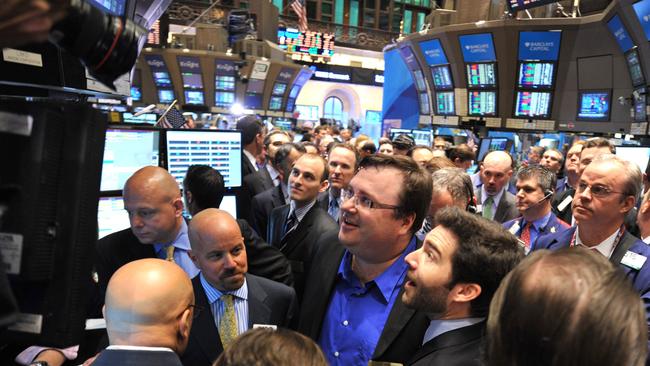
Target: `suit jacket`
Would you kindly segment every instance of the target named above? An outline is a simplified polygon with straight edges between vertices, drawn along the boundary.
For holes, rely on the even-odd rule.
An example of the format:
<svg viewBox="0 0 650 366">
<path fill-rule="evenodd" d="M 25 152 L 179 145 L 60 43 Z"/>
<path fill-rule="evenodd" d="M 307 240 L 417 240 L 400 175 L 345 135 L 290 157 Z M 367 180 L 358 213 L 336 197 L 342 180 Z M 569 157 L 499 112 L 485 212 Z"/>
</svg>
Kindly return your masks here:
<svg viewBox="0 0 650 366">
<path fill-rule="evenodd" d="M 263 192 L 274 187 L 273 181 L 268 170 L 265 167 L 260 169 L 256 172 L 248 175 L 244 178 L 243 182 L 243 186 L 246 187 L 251 198 L 258 194 Z"/>
<path fill-rule="evenodd" d="M 255 230 L 268 241 L 269 239 L 267 233 L 270 214 L 273 209 L 284 205 L 289 202 L 286 202 L 280 185 L 272 188 L 254 196 L 252 200 L 252 215 L 253 219 L 252 224 Z"/>
<path fill-rule="evenodd" d="M 483 321 L 467 327 L 463 327 L 449 332 L 444 333 L 430 340 L 422 346 L 410 360 L 407 365 L 420 366 L 478 366 L 482 365 L 481 358 L 481 348 L 484 337 L 486 323 Z"/>
<path fill-rule="evenodd" d="M 316 245 L 318 249 L 305 288 L 304 298 L 308 299 L 301 308 L 298 326 L 298 331 L 310 337 L 315 341 L 319 339 L 323 323 L 333 291 L 335 287 L 338 269 L 345 250 L 338 240 L 338 236 L 324 235 L 318 241 Z M 406 307 L 401 299 L 404 291 L 402 287 L 390 312 L 371 359 L 377 361 L 404 363 L 412 357 L 419 348 L 426 330 L 430 323 L 425 314 Z M 422 245 L 419 241 L 418 247 Z"/>
<path fill-rule="evenodd" d="M 296 298 L 294 290 L 288 286 L 253 275 L 247 274 L 246 279 L 248 290 L 249 319 L 248 328 L 252 330 L 253 324 L 275 325 L 281 327 L 287 327 L 296 313 Z M 207 296 L 200 281 L 200 276 L 196 276 L 192 281 L 197 306 L 203 309 L 199 315 L 193 322 L 187 348 L 180 360 L 186 366 L 210 366 L 223 351 L 223 348 Z"/>
<path fill-rule="evenodd" d="M 571 224 L 572 222 L 572 205 L 570 202 L 561 212 L 558 208 L 558 205 L 561 203 L 569 196 L 573 197 L 575 194 L 575 189 L 570 188 L 564 190 L 560 193 L 556 194 L 552 202 L 552 210 L 555 215 L 566 223 Z"/>
<path fill-rule="evenodd" d="M 531 243 L 530 248 L 532 251 L 534 248 L 536 243 L 544 236 L 564 231 L 570 227 L 570 225 L 563 221 L 557 218 L 557 216 L 551 212 L 549 220 L 546 226 L 540 228 L 540 231 L 534 243 Z M 519 224 L 520 228 L 519 232 L 514 234 L 520 238 L 522 225 L 521 226 L 522 217 L 520 217 L 503 223 L 503 227 L 506 229 L 510 229 L 515 223 Z"/>
<path fill-rule="evenodd" d="M 113 273 L 123 265 L 132 261 L 147 258 L 157 258 L 153 245 L 141 244 L 129 228 L 106 236 L 99 240 L 96 247 L 97 252 L 96 259 L 96 269 L 98 274 L 101 293 L 101 299 L 103 299 L 108 282 Z M 288 261 L 276 248 L 272 247 L 262 240 L 244 220 L 237 220 L 243 236 L 248 258 L 248 267 L 249 273 L 254 274 L 287 284 L 292 286 L 293 282 Z"/>
<path fill-rule="evenodd" d="M 327 212 L 329 208 L 329 187 L 326 191 L 319 193 L 318 197 L 317 198 L 317 205 Z"/>
<path fill-rule="evenodd" d="M 96 366 L 113 366 L 117 365 L 130 366 L 183 366 L 177 354 L 173 352 L 163 351 L 135 350 L 112 350 L 106 349 L 99 354 L 93 363 Z"/>
<path fill-rule="evenodd" d="M 294 285 L 299 301 L 301 301 L 307 275 L 311 266 L 313 256 L 316 250 L 315 244 L 320 237 L 328 233 L 336 233 L 338 236 L 338 227 L 335 221 L 329 216 L 327 212 L 318 207 L 315 203 L 294 230 L 283 236 L 283 231 L 290 209 L 290 205 L 286 205 L 273 209 L 269 220 L 268 235 L 270 244 L 280 249 L 289 261 L 294 280 Z"/>
<path fill-rule="evenodd" d="M 506 190 L 502 195 L 493 218 L 494 221 L 501 223 L 511 220 L 519 216 L 519 213 L 516 207 L 515 196 Z M 480 188 L 475 191 L 477 199 L 479 203 L 482 201 L 481 195 L 482 191 Z"/>
<path fill-rule="evenodd" d="M 257 170 L 256 168 L 251 162 L 242 150 L 242 179 L 249 175 L 254 173 L 258 171 Z"/>
</svg>

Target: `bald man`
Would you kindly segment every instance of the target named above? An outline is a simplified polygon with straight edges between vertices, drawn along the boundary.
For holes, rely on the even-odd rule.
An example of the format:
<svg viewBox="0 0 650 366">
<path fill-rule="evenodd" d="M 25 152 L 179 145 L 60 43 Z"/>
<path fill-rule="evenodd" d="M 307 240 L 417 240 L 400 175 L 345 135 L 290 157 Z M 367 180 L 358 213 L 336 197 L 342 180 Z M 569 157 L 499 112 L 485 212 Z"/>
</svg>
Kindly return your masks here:
<svg viewBox="0 0 650 366">
<path fill-rule="evenodd" d="M 128 263 L 117 270 L 111 278 L 106 293 L 104 312 L 110 346 L 98 355 L 93 364 L 97 366 L 112 365 L 160 365 L 178 366 L 182 365 L 178 355 L 183 353 L 188 344 L 194 309 L 194 294 L 191 282 L 181 268 L 169 262 L 157 259 L 143 259 Z"/>
<path fill-rule="evenodd" d="M 197 307 L 205 309 L 195 320 L 195 325 L 191 331 L 189 344 L 182 358 L 183 364 L 187 366 L 210 366 L 237 335 L 257 326 L 287 327 L 294 315 L 296 304 L 296 293 L 291 287 L 260 277 L 248 274 L 247 255 L 241 232 L 236 220 L 225 211 L 209 208 L 198 213 L 192 220 L 189 226 L 189 236 L 191 244 L 190 257 L 200 270 L 200 274 L 192 280 Z"/>
<path fill-rule="evenodd" d="M 480 168 L 479 176 L 482 183 L 479 187 L 476 187 L 476 196 L 481 208 L 481 213 L 483 217 L 501 223 L 514 219 L 519 215 L 518 211 L 516 207 L 514 195 L 507 191 L 507 185 L 513 173 L 512 167 L 513 163 L 512 157 L 506 152 L 502 151 L 492 151 L 486 155 Z"/>
</svg>

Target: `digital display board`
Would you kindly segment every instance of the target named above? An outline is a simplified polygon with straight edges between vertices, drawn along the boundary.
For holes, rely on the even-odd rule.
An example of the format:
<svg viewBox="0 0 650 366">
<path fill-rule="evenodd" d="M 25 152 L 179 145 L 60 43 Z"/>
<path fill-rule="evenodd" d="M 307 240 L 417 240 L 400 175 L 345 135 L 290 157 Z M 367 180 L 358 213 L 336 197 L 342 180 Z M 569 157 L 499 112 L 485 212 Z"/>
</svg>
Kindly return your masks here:
<svg viewBox="0 0 650 366">
<path fill-rule="evenodd" d="M 597 90 L 595 91 L 580 91 L 578 97 L 578 110 L 577 119 L 591 121 L 608 121 L 609 117 L 611 101 L 611 91 L 607 90 Z"/>
<path fill-rule="evenodd" d="M 159 166 L 159 131 L 150 130 L 118 129 L 108 129 L 106 132 L 101 179 L 100 190 L 105 191 L 122 190 L 127 179 L 134 173 L 141 168 L 147 166 Z"/>
<path fill-rule="evenodd" d="M 224 108 L 228 108 L 234 103 L 235 99 L 235 93 L 231 92 L 219 91 L 215 91 L 215 106 L 217 107 Z"/>
<path fill-rule="evenodd" d="M 443 64 L 447 64 L 448 62 L 446 56 L 439 39 L 431 39 L 433 40 L 424 41 L 419 43 L 420 48 L 425 59 L 428 65 L 431 66 Z"/>
<path fill-rule="evenodd" d="M 616 146 L 616 155 L 638 166 L 641 172 L 645 172 L 650 158 L 650 147 L 632 146 Z"/>
<path fill-rule="evenodd" d="M 480 34 L 463 35 L 459 36 L 459 40 L 464 61 L 467 63 L 496 61 L 496 57 L 491 33 L 482 33 Z"/>
<path fill-rule="evenodd" d="M 425 115 L 431 114 L 430 113 L 430 106 L 428 93 L 421 93 L 419 94 L 420 108 L 420 114 Z"/>
<path fill-rule="evenodd" d="M 496 115 L 497 101 L 497 95 L 495 91 L 468 91 L 468 114 L 471 116 L 492 116 Z"/>
<path fill-rule="evenodd" d="M 497 88 L 496 64 L 492 63 L 472 63 L 466 65 L 467 77 L 467 84 L 468 88 Z"/>
<path fill-rule="evenodd" d="M 124 123 L 143 124 L 155 125 L 158 119 L 158 115 L 154 113 L 145 113 L 135 117 L 133 113 L 127 112 L 122 113 L 122 119 Z"/>
<path fill-rule="evenodd" d="M 420 91 L 426 91 L 426 86 L 424 76 L 421 70 L 414 70 L 413 72 L 415 83 L 416 88 Z"/>
<path fill-rule="evenodd" d="M 557 0 L 506 0 L 506 3 L 509 9 L 513 12 L 537 7 L 552 3 L 557 2 Z"/>
<path fill-rule="evenodd" d="M 123 198 L 121 197 L 100 197 L 99 199 L 97 216 L 98 224 L 98 240 L 110 234 L 126 229 L 130 228 L 130 222 L 128 214 L 124 207 Z"/>
<path fill-rule="evenodd" d="M 455 115 L 455 100 L 453 91 L 446 92 L 436 92 L 436 115 Z"/>
<path fill-rule="evenodd" d="M 126 0 L 89 0 L 88 2 L 92 5 L 101 10 L 110 14 L 118 16 L 124 16 L 125 10 Z"/>
<path fill-rule="evenodd" d="M 555 64 L 548 62 L 520 62 L 519 67 L 518 81 L 517 86 L 520 88 L 531 88 L 535 89 L 540 88 L 553 88 L 554 70 Z"/>
<path fill-rule="evenodd" d="M 265 81 L 260 79 L 249 79 L 248 84 L 247 82 L 247 87 L 246 91 L 250 93 L 263 93 L 264 85 Z"/>
<path fill-rule="evenodd" d="M 614 15 L 607 23 L 608 28 L 616 40 L 623 53 L 631 49 L 635 46 L 626 28 L 618 15 Z"/>
<path fill-rule="evenodd" d="M 650 0 L 642 0 L 633 4 L 633 8 L 638 19 L 644 31 L 647 40 L 650 40 Z"/>
<path fill-rule="evenodd" d="M 236 84 L 235 81 L 235 76 L 217 75 L 215 77 L 215 90 L 234 91 L 235 89 Z"/>
<path fill-rule="evenodd" d="M 451 75 L 451 71 L 449 65 L 440 65 L 438 66 L 431 67 L 432 76 L 435 88 L 437 89 L 446 90 L 453 89 L 453 83 Z"/>
<path fill-rule="evenodd" d="M 142 100 L 142 91 L 141 87 L 137 86 L 131 86 L 130 90 L 130 94 L 133 102 L 138 102 Z"/>
<path fill-rule="evenodd" d="M 154 71 L 153 76 L 155 85 L 158 87 L 169 87 L 173 84 L 171 84 L 171 80 L 168 72 L 164 71 Z"/>
<path fill-rule="evenodd" d="M 244 99 L 244 105 L 246 108 L 253 109 L 258 109 L 256 110 L 262 109 L 262 102 L 263 96 L 262 94 L 250 93 L 246 93 Z"/>
<path fill-rule="evenodd" d="M 183 88 L 190 89 L 202 89 L 203 87 L 202 78 L 202 74 L 183 72 L 181 74 L 183 82 Z"/>
<path fill-rule="evenodd" d="M 167 169 L 181 187 L 187 170 L 189 166 L 198 164 L 211 166 L 222 174 L 225 186 L 229 188 L 241 186 L 242 177 L 241 166 L 242 149 L 240 132 L 232 131 L 200 130 L 166 130 L 167 165 Z"/>
<path fill-rule="evenodd" d="M 646 87 L 637 87 L 633 95 L 634 99 L 634 122 L 645 122 L 647 118 L 647 107 L 646 109 L 647 102 Z"/>
<path fill-rule="evenodd" d="M 643 73 L 640 62 L 637 49 L 635 48 L 625 53 L 626 63 L 627 61 L 628 69 L 632 82 L 632 86 L 638 86 L 644 84 L 645 82 L 644 74 Z"/>
<path fill-rule="evenodd" d="M 547 118 L 550 116 L 551 98 L 551 92 L 522 91 L 518 91 L 516 95 L 515 110 L 515 116 L 518 117 L 541 118 Z"/>
<path fill-rule="evenodd" d="M 297 98 L 298 95 L 301 89 L 301 86 L 295 85 L 291 88 L 289 95 L 290 98 Z"/>
<path fill-rule="evenodd" d="M 289 53 L 293 53 L 308 54 L 314 56 L 330 57 L 334 54 L 335 34 L 312 31 L 300 32 L 299 30 L 291 28 L 278 28 L 278 46 L 282 49 Z"/>
<path fill-rule="evenodd" d="M 287 88 L 287 84 L 283 83 L 275 83 L 273 86 L 272 95 L 281 96 L 283 96 Z"/>
<path fill-rule="evenodd" d="M 270 100 L 269 101 L 269 110 L 278 111 L 276 110 L 281 110 L 282 104 L 282 97 L 278 96 L 271 96 Z"/>
<path fill-rule="evenodd" d="M 204 95 L 203 91 L 191 90 L 185 90 L 184 93 L 185 98 L 185 102 L 186 104 L 199 105 L 203 105 L 204 103 Z"/>
<path fill-rule="evenodd" d="M 165 104 L 167 103 L 171 103 L 175 98 L 175 96 L 173 90 L 167 89 L 159 89 L 158 92 L 158 97 L 159 103 Z"/>
<path fill-rule="evenodd" d="M 518 54 L 519 60 L 557 61 L 559 56 L 561 37 L 561 31 L 523 31 L 519 33 L 519 45 Z"/>
</svg>

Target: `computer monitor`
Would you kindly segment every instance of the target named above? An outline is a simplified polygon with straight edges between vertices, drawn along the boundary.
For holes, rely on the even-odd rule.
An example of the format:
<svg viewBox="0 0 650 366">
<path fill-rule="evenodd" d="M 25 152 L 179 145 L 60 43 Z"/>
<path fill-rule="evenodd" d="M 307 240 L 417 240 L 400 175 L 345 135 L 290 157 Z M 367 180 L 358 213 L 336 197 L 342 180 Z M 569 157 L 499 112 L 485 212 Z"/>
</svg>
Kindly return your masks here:
<svg viewBox="0 0 650 366">
<path fill-rule="evenodd" d="M 165 130 L 167 166 L 168 170 L 181 186 L 187 170 L 190 165 L 208 165 L 218 170 L 224 178 L 224 183 L 227 188 L 242 186 L 242 173 L 241 166 L 243 149 L 241 139 L 241 133 L 237 131 L 207 130 Z"/>
<path fill-rule="evenodd" d="M 218 107 L 224 108 L 228 108 L 234 103 L 235 99 L 235 93 L 233 92 L 221 91 L 215 91 L 215 106 Z"/>
<path fill-rule="evenodd" d="M 108 235 L 130 227 L 130 223 L 128 214 L 124 207 L 123 196 L 118 196 L 116 197 L 100 197 L 99 202 L 97 215 L 98 227 L 98 240 Z"/>
<path fill-rule="evenodd" d="M 137 117 L 134 117 L 134 114 L 129 112 L 124 112 L 122 115 L 122 119 L 124 123 L 141 124 L 155 125 L 158 119 L 158 115 L 154 113 L 146 113 L 142 114 Z"/>
<path fill-rule="evenodd" d="M 172 86 L 171 81 L 171 79 L 168 72 L 164 71 L 157 70 L 153 72 L 153 74 L 154 82 L 157 87 L 170 87 Z"/>
<path fill-rule="evenodd" d="M 203 89 L 202 76 L 200 73 L 198 73 L 182 72 L 181 74 L 183 82 L 183 88 L 188 89 Z"/>
<path fill-rule="evenodd" d="M 119 129 L 107 129 L 106 134 L 100 188 L 101 191 L 109 191 L 122 190 L 125 182 L 134 172 L 145 166 L 159 166 L 159 131 L 153 130 Z"/>
<path fill-rule="evenodd" d="M 283 96 L 287 88 L 287 84 L 285 83 L 275 83 L 273 87 L 272 94 L 272 95 L 279 96 Z"/>
<path fill-rule="evenodd" d="M 130 90 L 130 94 L 133 102 L 138 102 L 142 100 L 142 88 L 139 86 L 131 86 Z"/>
<path fill-rule="evenodd" d="M 297 85 L 294 85 L 291 89 L 289 95 L 290 98 L 296 98 L 299 93 L 301 89 L 301 86 Z"/>
<path fill-rule="evenodd" d="M 199 90 L 184 90 L 185 102 L 186 104 L 199 105 L 204 105 L 204 95 L 203 91 Z"/>
<path fill-rule="evenodd" d="M 97 0 L 89 0 L 89 3 L 99 9 L 116 16 L 120 17 L 125 15 L 126 5 L 126 0 L 115 0 L 109 1 L 103 0 L 105 1 Z"/>
<path fill-rule="evenodd" d="M 269 102 L 269 110 L 276 111 L 281 110 L 282 104 L 282 97 L 280 96 L 271 96 Z"/>
<path fill-rule="evenodd" d="M 519 62 L 519 70 L 517 86 L 518 88 L 531 89 L 549 89 L 553 87 L 554 74 L 555 64 L 551 62 L 527 62 Z"/>
<path fill-rule="evenodd" d="M 446 90 L 453 89 L 453 83 L 452 79 L 451 72 L 449 65 L 440 65 L 431 67 L 432 76 L 435 88 L 442 90 Z"/>
<path fill-rule="evenodd" d="M 544 118 L 550 118 L 551 100 L 551 92 L 522 91 L 518 91 L 516 94 L 515 111 L 515 117 Z"/>
<path fill-rule="evenodd" d="M 420 114 L 425 115 L 429 115 L 431 110 L 430 109 L 429 97 L 428 93 L 424 92 L 426 93 L 421 93 L 419 94 L 420 106 Z"/>
<path fill-rule="evenodd" d="M 497 88 L 496 63 L 470 63 L 466 64 L 467 80 L 467 88 Z"/>
<path fill-rule="evenodd" d="M 471 116 L 495 116 L 497 112 L 497 95 L 495 91 L 468 91 L 468 114 Z"/>
<path fill-rule="evenodd" d="M 215 75 L 215 89 L 218 90 L 230 91 L 234 91 L 236 85 L 235 78 L 234 76 L 226 75 Z"/>
<path fill-rule="evenodd" d="M 421 91 L 426 91 L 426 85 L 425 81 L 424 76 L 421 70 L 413 70 L 414 79 L 415 81 L 415 85 L 418 91 L 423 92 Z"/>
<path fill-rule="evenodd" d="M 447 91 L 445 92 L 436 92 L 436 115 L 455 115 L 455 97 L 453 91 Z"/>
<path fill-rule="evenodd" d="M 286 112 L 292 113 L 294 111 L 295 107 L 295 99 L 291 98 L 288 98 L 286 103 L 286 107 L 285 108 Z"/>
<path fill-rule="evenodd" d="M 626 52 L 625 55 L 626 61 L 628 66 L 628 70 L 632 81 L 632 85 L 635 86 L 643 85 L 645 82 L 645 80 L 641 65 L 639 58 L 637 49 L 635 48 Z"/>
<path fill-rule="evenodd" d="M 412 130 L 410 129 L 394 128 L 390 128 L 389 136 L 392 142 L 397 136 L 404 134 L 408 135 L 411 137 L 413 137 Z"/>
<path fill-rule="evenodd" d="M 265 80 L 255 79 L 249 79 L 247 86 L 246 92 L 249 93 L 263 93 Z"/>
<path fill-rule="evenodd" d="M 173 90 L 169 89 L 159 89 L 158 92 L 158 97 L 159 103 L 168 104 L 166 103 L 171 103 L 175 98 L 175 96 Z"/>
<path fill-rule="evenodd" d="M 490 142 L 488 152 L 491 151 L 503 151 L 510 150 L 509 143 L 510 140 L 506 138 L 496 138 L 492 137 Z"/>
<path fill-rule="evenodd" d="M 588 91 L 580 91 L 578 95 L 578 111 L 576 119 L 586 121 L 608 121 L 609 119 L 611 102 L 611 90 L 592 90 Z"/>
<path fill-rule="evenodd" d="M 224 195 L 224 196 L 221 203 L 219 207 L 220 209 L 225 211 L 235 218 L 237 218 L 237 200 L 236 195 Z"/>
<path fill-rule="evenodd" d="M 415 145 L 420 145 L 431 146 L 432 140 L 432 131 L 430 130 L 421 130 L 415 129 L 411 131 L 411 134 L 415 141 Z"/>
<path fill-rule="evenodd" d="M 477 162 L 481 162 L 489 151 L 490 150 L 491 138 L 482 138 L 480 142 L 477 157 Z"/>
<path fill-rule="evenodd" d="M 262 102 L 263 96 L 262 94 L 250 93 L 246 93 L 244 99 L 244 105 L 246 108 L 255 109 L 259 110 L 262 109 Z"/>
<path fill-rule="evenodd" d="M 650 147 L 632 146 L 616 146 L 616 155 L 620 157 L 637 165 L 641 172 L 645 172 L 650 158 Z"/>
<path fill-rule="evenodd" d="M 646 111 L 647 111 L 646 107 L 647 103 L 646 87 L 639 87 L 635 89 L 634 100 L 634 122 L 645 122 L 647 118 Z"/>
</svg>

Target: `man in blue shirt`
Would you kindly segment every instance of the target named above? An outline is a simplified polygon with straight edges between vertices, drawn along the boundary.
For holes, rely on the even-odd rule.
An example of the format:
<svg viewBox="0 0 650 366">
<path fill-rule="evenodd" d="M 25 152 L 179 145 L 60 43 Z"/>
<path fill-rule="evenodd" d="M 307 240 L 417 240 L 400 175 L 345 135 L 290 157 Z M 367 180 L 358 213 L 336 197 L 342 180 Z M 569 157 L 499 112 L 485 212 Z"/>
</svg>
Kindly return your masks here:
<svg viewBox="0 0 650 366">
<path fill-rule="evenodd" d="M 403 258 L 419 246 L 414 234 L 421 226 L 431 199 L 432 185 L 430 176 L 411 159 L 400 156 L 374 155 L 361 161 L 359 170 L 342 194 L 339 240 L 325 234 L 316 244 L 317 250 L 308 279 L 300 315 L 299 330 L 319 342 L 330 365 L 367 365 L 369 360 L 404 363 L 419 346 L 428 323 L 425 315 L 406 308 L 401 300 L 402 285 L 408 268 Z"/>
</svg>

